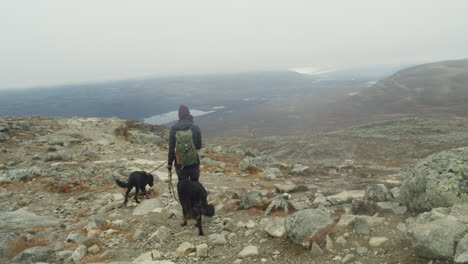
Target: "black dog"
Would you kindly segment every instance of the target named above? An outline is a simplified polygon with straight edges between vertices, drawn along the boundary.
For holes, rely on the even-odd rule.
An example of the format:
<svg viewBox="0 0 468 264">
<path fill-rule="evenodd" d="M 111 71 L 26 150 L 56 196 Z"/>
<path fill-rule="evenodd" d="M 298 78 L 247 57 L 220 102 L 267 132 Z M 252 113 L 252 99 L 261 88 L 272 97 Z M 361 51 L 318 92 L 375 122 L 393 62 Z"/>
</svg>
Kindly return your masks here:
<svg viewBox="0 0 468 264">
<path fill-rule="evenodd" d="M 129 175 L 127 184 L 117 179 L 115 180 L 118 186 L 122 187 L 123 188 L 127 188 L 127 191 L 126 191 L 124 204 L 126 205 L 128 200 L 128 195 L 132 189 L 134 186 L 136 190 L 134 198 L 136 202 L 136 203 L 140 203 L 138 200 L 138 194 L 140 189 L 146 197 L 147 196 L 145 186 L 148 184 L 151 188 L 153 185 L 154 179 L 153 175 L 144 171 L 134 171 Z"/>
<path fill-rule="evenodd" d="M 182 226 L 187 226 L 187 219 L 196 219 L 197 221 L 196 227 L 198 227 L 200 236 L 204 235 L 201 221 L 202 215 L 209 216 L 213 216 L 215 212 L 214 206 L 207 203 L 207 192 L 205 188 L 198 182 L 193 181 L 189 180 L 183 180 L 178 182 L 177 187 L 178 194 L 180 202 L 182 207 L 183 215 L 183 221 Z"/>
</svg>

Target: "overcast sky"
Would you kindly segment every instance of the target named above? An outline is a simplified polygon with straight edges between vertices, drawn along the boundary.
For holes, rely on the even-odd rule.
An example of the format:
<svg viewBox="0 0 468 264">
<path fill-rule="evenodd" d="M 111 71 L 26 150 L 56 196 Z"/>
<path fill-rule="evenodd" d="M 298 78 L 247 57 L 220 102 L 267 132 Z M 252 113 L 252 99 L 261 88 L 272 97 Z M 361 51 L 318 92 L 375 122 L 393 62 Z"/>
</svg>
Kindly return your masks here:
<svg viewBox="0 0 468 264">
<path fill-rule="evenodd" d="M 109 0 L 0 0 L 0 88 L 9 88 L 99 80 L 122 79 L 138 76 L 285 69 L 298 67 L 337 68 L 379 64 L 393 64 L 463 58 L 468 57 L 468 1 L 462 0 L 345 0 L 300 1 L 292 0 L 186 0 L 141 0 L 137 1 Z"/>
</svg>

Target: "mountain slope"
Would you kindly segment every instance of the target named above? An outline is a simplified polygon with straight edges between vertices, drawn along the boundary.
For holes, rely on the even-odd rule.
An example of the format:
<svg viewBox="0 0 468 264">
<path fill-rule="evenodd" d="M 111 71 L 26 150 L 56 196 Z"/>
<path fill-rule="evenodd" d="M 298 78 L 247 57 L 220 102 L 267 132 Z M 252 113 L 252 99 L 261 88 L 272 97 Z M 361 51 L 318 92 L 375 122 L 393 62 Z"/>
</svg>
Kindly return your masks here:
<svg viewBox="0 0 468 264">
<path fill-rule="evenodd" d="M 468 59 L 462 60 L 439 62 L 421 65 L 409 68 L 398 72 L 356 95 L 351 97 L 346 103 L 348 107 L 357 107 L 354 110 L 359 112 L 366 111 L 383 114 L 393 114 L 398 113 L 435 115 L 442 114 L 466 116 L 468 108 Z"/>
</svg>

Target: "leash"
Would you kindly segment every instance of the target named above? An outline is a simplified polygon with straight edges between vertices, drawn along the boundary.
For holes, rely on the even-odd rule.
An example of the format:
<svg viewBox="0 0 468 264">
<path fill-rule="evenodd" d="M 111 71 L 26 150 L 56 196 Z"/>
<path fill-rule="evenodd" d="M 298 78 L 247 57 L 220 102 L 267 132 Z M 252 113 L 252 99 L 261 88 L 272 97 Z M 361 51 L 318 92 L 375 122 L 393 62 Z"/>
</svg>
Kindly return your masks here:
<svg viewBox="0 0 468 264">
<path fill-rule="evenodd" d="M 170 169 L 168 174 L 169 176 L 169 191 L 171 196 L 180 204 L 180 202 L 177 197 L 176 197 L 174 188 L 172 184 L 172 172 Z"/>
<path fill-rule="evenodd" d="M 167 163 L 167 161 L 164 162 L 157 167 L 148 173 L 151 173 L 163 166 L 163 165 Z"/>
</svg>

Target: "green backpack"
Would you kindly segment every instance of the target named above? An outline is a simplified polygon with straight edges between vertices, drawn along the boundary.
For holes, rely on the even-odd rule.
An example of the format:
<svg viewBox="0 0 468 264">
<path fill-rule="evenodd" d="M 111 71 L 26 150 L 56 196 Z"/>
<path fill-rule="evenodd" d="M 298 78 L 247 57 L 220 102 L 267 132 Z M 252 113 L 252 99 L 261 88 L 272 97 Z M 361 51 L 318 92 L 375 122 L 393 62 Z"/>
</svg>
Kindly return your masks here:
<svg viewBox="0 0 468 264">
<path fill-rule="evenodd" d="M 190 129 L 186 130 L 176 131 L 176 147 L 175 145 L 176 160 L 179 165 L 181 165 L 182 169 L 187 166 L 194 164 L 198 161 L 198 156 L 193 140 L 192 131 L 193 130 Z"/>
</svg>

